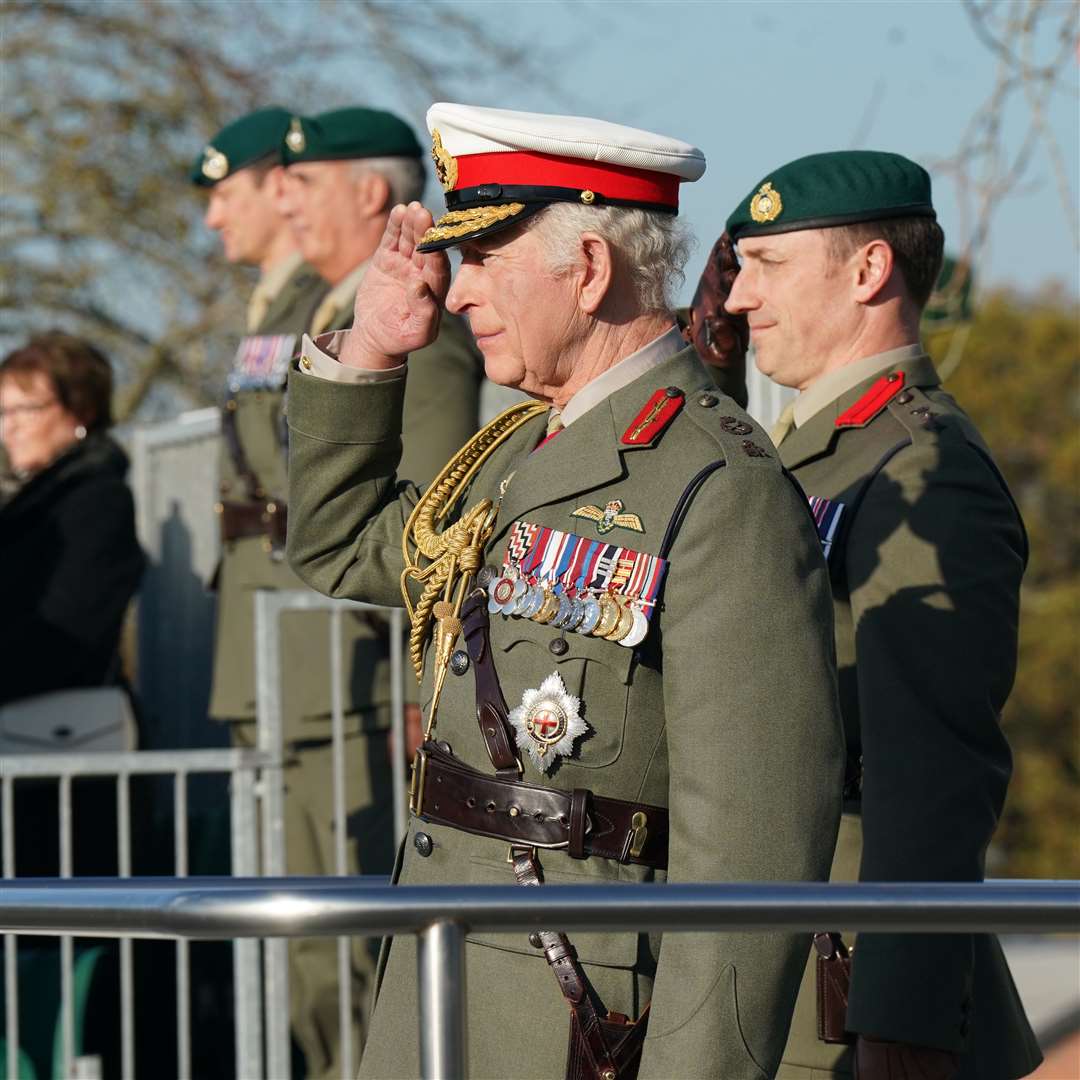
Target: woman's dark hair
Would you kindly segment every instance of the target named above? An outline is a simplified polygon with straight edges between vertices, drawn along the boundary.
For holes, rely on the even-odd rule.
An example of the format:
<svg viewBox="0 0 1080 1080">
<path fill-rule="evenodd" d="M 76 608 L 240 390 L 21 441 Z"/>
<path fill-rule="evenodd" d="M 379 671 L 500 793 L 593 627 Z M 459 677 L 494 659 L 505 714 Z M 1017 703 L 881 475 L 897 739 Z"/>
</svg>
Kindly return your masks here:
<svg viewBox="0 0 1080 1080">
<path fill-rule="evenodd" d="M 25 345 L 9 353 L 0 364 L 0 378 L 11 377 L 24 384 L 33 373 L 44 373 L 52 382 L 57 399 L 63 407 L 75 416 L 88 431 L 103 430 L 112 425 L 112 371 L 108 360 L 96 347 L 81 339 L 60 331 L 51 331 L 34 337 Z"/>
</svg>

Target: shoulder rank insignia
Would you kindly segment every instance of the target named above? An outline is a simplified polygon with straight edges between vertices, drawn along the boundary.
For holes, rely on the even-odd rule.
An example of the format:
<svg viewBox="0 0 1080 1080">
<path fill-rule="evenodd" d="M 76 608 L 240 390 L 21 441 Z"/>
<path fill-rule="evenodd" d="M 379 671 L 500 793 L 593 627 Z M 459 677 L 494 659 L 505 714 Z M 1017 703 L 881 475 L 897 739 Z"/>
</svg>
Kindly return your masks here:
<svg viewBox="0 0 1080 1080">
<path fill-rule="evenodd" d="M 681 389 L 672 386 L 657 391 L 649 400 L 622 435 L 621 442 L 627 445 L 645 445 L 652 442 L 668 425 L 685 403 L 685 395 Z"/>
<path fill-rule="evenodd" d="M 878 379 L 861 398 L 836 418 L 835 427 L 839 429 L 864 426 L 877 416 L 903 388 L 905 380 L 904 372 L 892 372 Z"/>
<path fill-rule="evenodd" d="M 632 513 L 623 513 L 624 504 L 621 499 L 613 499 L 607 503 L 603 510 L 594 505 L 590 504 L 579 507 L 571 513 L 571 517 L 587 519 L 597 523 L 597 531 L 603 535 L 617 527 L 643 533 L 644 529 L 640 517 Z"/>
</svg>

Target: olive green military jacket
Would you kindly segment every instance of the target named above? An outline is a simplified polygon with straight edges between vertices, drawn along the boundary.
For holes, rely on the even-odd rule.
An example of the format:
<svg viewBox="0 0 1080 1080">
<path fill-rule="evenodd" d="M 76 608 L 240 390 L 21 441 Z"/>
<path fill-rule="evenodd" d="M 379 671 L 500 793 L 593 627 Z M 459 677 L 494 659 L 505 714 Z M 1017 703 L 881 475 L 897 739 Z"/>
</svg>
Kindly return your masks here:
<svg viewBox="0 0 1080 1080">
<path fill-rule="evenodd" d="M 721 395 L 691 349 L 685 349 L 599 403 L 534 452 L 546 429 L 542 414 L 515 431 L 480 468 L 460 506 L 505 494 L 484 560 L 501 565 L 511 525 L 520 519 L 655 554 L 694 474 L 718 462 L 689 503 L 671 547 L 662 601 L 640 653 L 603 639 L 566 632 L 564 652 L 558 630 L 524 619 L 492 615 L 491 643 L 504 694 L 511 708 L 555 671 L 581 704 L 590 733 L 546 776 L 523 754 L 525 782 L 666 806 L 671 814 L 667 875 L 599 858 L 573 860 L 560 849 L 540 853 L 547 883 L 824 880 L 833 850 L 840 807 L 842 744 L 835 685 L 831 610 L 826 569 L 802 496 L 781 467 L 765 436 L 732 400 Z M 634 1016 L 653 1001 L 640 1077 L 755 1078 L 771 1075 L 780 1059 L 809 937 L 774 934 L 581 934 L 572 937 L 591 981 L 607 1008 Z M 291 561 L 301 576 L 322 593 L 400 605 L 401 532 L 420 492 L 397 476 L 403 387 L 399 379 L 353 387 L 294 372 L 290 376 Z M 470 935 L 467 949 L 469 1076 L 510 1078 L 563 1076 L 569 1023 L 567 1007 L 544 958 L 522 935 Z M 513 883 L 506 843 L 413 819 L 398 879 L 407 884 Z M 417 1076 L 415 952 L 411 937 L 397 938 L 389 952 L 361 1073 L 381 1079 Z M 472 673 L 447 679 L 436 732 L 465 764 L 492 773 L 477 727 Z M 681 411 L 649 442 L 635 447 L 620 441 L 651 397 L 673 386 L 687 395 Z M 572 516 L 583 505 L 603 506 L 618 498 L 644 529 L 599 533 L 596 523 Z M 420 696 L 426 704 L 432 690 L 430 666 Z"/>
<path fill-rule="evenodd" d="M 404 458 L 414 474 L 428 480 L 477 428 L 482 359 L 460 321 L 447 319 L 437 342 L 417 354 L 406 397 Z M 255 716 L 254 594 L 257 589 L 307 588 L 288 566 L 281 551 L 273 552 L 262 537 L 249 537 L 225 543 L 218 575 L 218 608 L 211 715 L 224 720 L 249 719 Z M 249 492 L 224 441 L 220 464 L 222 500 L 247 501 L 254 497 L 284 505 L 287 497 L 285 395 L 281 387 L 241 390 L 226 401 L 237 440 L 257 481 L 257 491 Z M 282 618 L 283 711 L 287 738 L 323 737 L 331 708 L 328 620 L 324 612 L 291 612 Z M 391 693 L 389 644 L 384 626 L 363 615 L 350 615 L 343 620 L 344 706 L 348 712 L 364 710 L 369 727 L 387 726 Z M 302 267 L 272 304 L 258 330 L 259 334 L 284 333 L 289 325 L 298 336 L 327 288 L 320 277 L 312 284 L 310 268 Z M 305 322 L 285 322 L 303 312 Z"/>
<path fill-rule="evenodd" d="M 1012 758 L 999 722 L 1016 667 L 1020 585 L 1028 548 L 1020 514 L 978 431 L 943 388 L 929 356 L 904 359 L 850 390 L 784 438 L 779 455 L 809 495 L 843 505 L 829 557 L 833 587 L 840 694 L 850 767 L 848 797 L 833 878 L 885 881 L 980 881 L 984 875 L 986 851 L 1003 806 Z M 995 936 L 863 934 L 855 951 L 848 1017 L 850 1031 L 964 1053 L 963 1078 L 994 1080 L 1025 1076 L 1039 1063 L 1038 1051 Z M 838 1050 L 817 1043 L 812 1028 L 812 986 L 807 979 L 785 1061 L 824 1067 L 837 1060 Z M 880 382 L 879 392 L 898 391 L 875 412 L 870 408 L 854 426 L 837 427 L 837 420 Z"/>
</svg>

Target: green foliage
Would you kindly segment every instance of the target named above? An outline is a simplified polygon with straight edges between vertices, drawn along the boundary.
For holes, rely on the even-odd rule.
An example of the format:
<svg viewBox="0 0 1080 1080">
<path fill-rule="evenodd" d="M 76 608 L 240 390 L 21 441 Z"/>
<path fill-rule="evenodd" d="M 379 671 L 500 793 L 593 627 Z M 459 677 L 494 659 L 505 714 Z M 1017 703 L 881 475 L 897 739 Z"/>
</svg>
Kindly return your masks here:
<svg viewBox="0 0 1080 1080">
<path fill-rule="evenodd" d="M 1013 877 L 1080 878 L 1080 654 L 1080 325 L 1076 306 L 1052 288 L 1028 300 L 1002 291 L 986 296 L 969 327 L 929 336 L 928 348 L 938 360 L 948 353 L 954 334 L 967 333 L 961 361 L 945 383 L 972 417 L 988 441 L 1021 508 L 1029 534 L 1031 554 L 1022 595 L 1019 669 L 1003 721 L 1015 755 L 1015 769 L 1005 813 L 995 841 L 1003 863 L 992 872 Z"/>
</svg>

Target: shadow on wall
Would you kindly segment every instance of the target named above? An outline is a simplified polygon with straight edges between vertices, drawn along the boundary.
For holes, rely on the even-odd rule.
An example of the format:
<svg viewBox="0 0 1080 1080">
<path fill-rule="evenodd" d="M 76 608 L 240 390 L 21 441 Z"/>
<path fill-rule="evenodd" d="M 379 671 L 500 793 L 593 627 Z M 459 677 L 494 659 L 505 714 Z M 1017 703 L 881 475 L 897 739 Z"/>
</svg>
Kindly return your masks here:
<svg viewBox="0 0 1080 1080">
<path fill-rule="evenodd" d="M 171 501 L 169 513 L 160 526 L 160 557 L 151 564 L 145 578 L 138 611 L 140 695 L 145 712 L 143 749 L 166 749 L 223 746 L 229 744 L 226 730 L 207 718 L 212 671 L 215 598 L 194 569 L 191 531 L 183 518 L 179 501 Z"/>
</svg>

